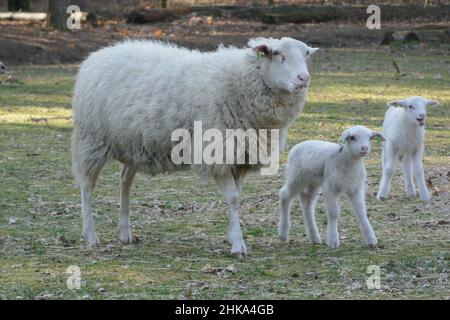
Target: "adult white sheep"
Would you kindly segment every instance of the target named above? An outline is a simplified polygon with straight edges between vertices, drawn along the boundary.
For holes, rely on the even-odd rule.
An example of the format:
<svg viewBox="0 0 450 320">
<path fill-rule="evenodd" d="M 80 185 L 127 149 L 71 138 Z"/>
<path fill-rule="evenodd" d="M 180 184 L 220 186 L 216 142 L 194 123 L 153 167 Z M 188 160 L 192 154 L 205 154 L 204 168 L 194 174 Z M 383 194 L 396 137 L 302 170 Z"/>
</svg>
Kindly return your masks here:
<svg viewBox="0 0 450 320">
<path fill-rule="evenodd" d="M 121 177 L 121 198 L 120 239 L 127 244 L 131 242 L 129 207 L 130 188 L 135 174 L 140 171 L 151 175 L 191 167 L 184 165 L 175 165 L 171 159 L 171 133 L 176 129 L 183 128 L 192 132 L 195 121 L 202 121 L 203 129 L 215 128 L 223 132 L 228 128 L 253 129 L 280 129 L 280 140 L 284 141 L 290 123 L 298 117 L 304 106 L 310 79 L 307 64 L 309 57 L 318 49 L 309 47 L 305 43 L 289 38 L 275 39 L 258 38 L 248 41 L 249 48 L 242 49 L 220 47 L 216 52 L 204 53 L 154 41 L 128 41 L 103 49 L 92 54 L 82 63 L 76 81 L 73 105 L 74 113 L 74 128 L 72 140 L 72 154 L 73 170 L 81 188 L 83 219 L 83 233 L 89 245 L 95 245 L 99 243 L 95 230 L 91 206 L 92 192 L 101 169 L 108 160 L 116 159 L 124 164 Z M 230 252 L 246 256 L 247 251 L 239 221 L 239 213 L 241 185 L 247 172 L 260 166 L 247 164 L 202 164 L 194 168 L 201 173 L 215 178 L 228 204 L 229 222 L 228 239 L 232 247 Z"/>
<path fill-rule="evenodd" d="M 0 60 L 0 74 L 2 74 L 6 72 L 6 67 Z"/>
<path fill-rule="evenodd" d="M 422 200 L 427 201 L 430 197 L 425 182 L 423 164 L 424 143 L 425 131 L 425 122 L 427 113 L 426 106 L 438 106 L 439 102 L 418 96 L 414 96 L 401 100 L 396 100 L 386 103 L 389 107 L 385 114 L 383 125 L 383 132 L 388 140 L 383 144 L 382 155 L 382 161 L 383 173 L 377 198 L 378 200 L 382 200 L 387 197 L 390 192 L 391 181 L 398 162 L 403 163 L 404 180 L 406 192 L 410 197 L 416 197 L 416 192 L 414 184 L 413 174 L 418 185 L 419 195 Z"/>
<path fill-rule="evenodd" d="M 337 222 L 340 212 L 338 200 L 341 193 L 346 193 L 349 200 L 360 221 L 361 228 L 365 241 L 370 245 L 377 245 L 377 238 L 367 218 L 365 203 L 365 188 L 366 172 L 363 159 L 370 151 L 370 140 L 376 137 L 385 138 L 382 133 L 373 131 L 363 126 L 355 126 L 343 131 L 339 144 L 324 141 L 310 140 L 296 145 L 289 151 L 285 185 L 280 191 L 280 208 L 279 235 L 282 240 L 287 240 L 290 230 L 290 206 L 293 199 L 299 196 L 301 200 L 307 235 L 312 243 L 321 243 L 321 238 L 316 224 L 314 206 L 319 191 L 323 187 L 327 213 L 327 237 L 326 242 L 328 246 L 333 247 L 339 246 L 338 226 Z"/>
</svg>

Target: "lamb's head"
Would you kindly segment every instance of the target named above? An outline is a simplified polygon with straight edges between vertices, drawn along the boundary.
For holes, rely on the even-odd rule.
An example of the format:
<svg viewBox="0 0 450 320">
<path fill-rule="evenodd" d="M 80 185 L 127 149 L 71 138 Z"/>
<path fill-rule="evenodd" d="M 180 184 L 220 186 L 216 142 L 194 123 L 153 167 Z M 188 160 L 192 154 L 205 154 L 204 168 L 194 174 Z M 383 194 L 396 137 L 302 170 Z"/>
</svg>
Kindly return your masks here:
<svg viewBox="0 0 450 320">
<path fill-rule="evenodd" d="M 346 129 L 342 134 L 339 142 L 341 146 L 340 152 L 345 148 L 349 151 L 352 156 L 357 157 L 363 157 L 369 154 L 371 147 L 371 140 L 378 137 L 383 141 L 387 139 L 381 132 L 373 131 L 364 126 L 359 125 Z"/>
<path fill-rule="evenodd" d="M 309 86 L 310 82 L 310 75 L 308 69 L 308 59 L 319 49 L 310 47 L 303 42 L 290 38 L 275 39 L 271 38 L 256 38 L 250 40 L 248 44 L 252 49 L 250 53 L 253 59 L 256 59 L 256 63 L 266 85 L 276 92 L 296 93 Z"/>
<path fill-rule="evenodd" d="M 413 96 L 408 98 L 400 100 L 396 100 L 388 102 L 386 106 L 393 107 L 404 107 L 406 116 L 408 122 L 409 122 L 413 125 L 420 126 L 424 126 L 427 114 L 427 106 L 437 106 L 440 104 L 434 100 L 430 100 L 420 96 Z"/>
<path fill-rule="evenodd" d="M 0 74 L 2 74 L 6 72 L 6 67 L 0 60 Z"/>
</svg>

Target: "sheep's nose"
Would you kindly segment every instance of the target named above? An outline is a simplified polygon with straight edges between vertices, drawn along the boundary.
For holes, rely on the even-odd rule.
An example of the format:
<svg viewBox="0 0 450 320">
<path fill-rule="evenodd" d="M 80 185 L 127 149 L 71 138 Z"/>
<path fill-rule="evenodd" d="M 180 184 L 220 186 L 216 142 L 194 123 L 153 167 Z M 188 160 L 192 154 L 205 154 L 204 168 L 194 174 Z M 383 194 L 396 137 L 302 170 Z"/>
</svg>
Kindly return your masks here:
<svg viewBox="0 0 450 320">
<path fill-rule="evenodd" d="M 367 152 L 368 152 L 368 146 L 362 146 L 361 149 L 362 151 Z"/>
<path fill-rule="evenodd" d="M 300 81 L 307 83 L 309 83 L 310 79 L 310 76 L 308 74 L 302 73 L 303 74 L 298 74 L 297 77 Z"/>
<path fill-rule="evenodd" d="M 420 113 L 417 118 L 420 119 L 424 119 L 425 118 L 425 114 L 424 113 Z"/>
</svg>

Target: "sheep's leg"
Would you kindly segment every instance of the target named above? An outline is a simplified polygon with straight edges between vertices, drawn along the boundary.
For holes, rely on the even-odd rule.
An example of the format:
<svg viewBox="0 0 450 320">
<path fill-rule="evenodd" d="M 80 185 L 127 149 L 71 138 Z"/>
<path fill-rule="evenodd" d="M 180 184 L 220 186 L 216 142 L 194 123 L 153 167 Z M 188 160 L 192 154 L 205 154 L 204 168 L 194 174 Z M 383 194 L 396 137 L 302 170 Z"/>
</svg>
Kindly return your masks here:
<svg viewBox="0 0 450 320">
<path fill-rule="evenodd" d="M 308 187 L 305 191 L 301 193 L 301 198 L 303 210 L 303 217 L 305 222 L 306 230 L 307 235 L 310 241 L 316 244 L 321 243 L 321 238 L 317 226 L 315 218 L 315 204 L 317 193 L 319 188 L 312 187 Z"/>
<path fill-rule="evenodd" d="M 338 220 L 340 213 L 340 207 L 338 203 L 338 197 L 333 191 L 329 192 L 325 191 L 325 200 L 327 215 L 327 238 L 326 242 L 329 247 L 335 248 L 339 246 Z"/>
<path fill-rule="evenodd" d="M 369 245 L 373 246 L 377 244 L 377 239 L 369 221 L 367 217 L 367 213 L 364 198 L 364 192 L 362 191 L 352 193 L 348 193 L 347 195 L 350 203 L 353 208 L 359 219 L 362 233 L 365 240 Z"/>
<path fill-rule="evenodd" d="M 238 212 L 240 205 L 240 196 L 238 188 L 236 184 L 235 180 L 232 175 L 228 175 L 224 176 L 218 176 L 215 178 L 223 195 L 228 205 L 229 226 L 228 233 L 228 240 L 232 247 L 231 253 L 241 255 L 247 255 L 247 249 L 244 241 L 243 236 L 240 225 L 239 213 Z"/>
<path fill-rule="evenodd" d="M 403 166 L 404 176 L 405 190 L 409 197 L 413 198 L 416 197 L 416 193 L 413 178 L 413 166 L 412 159 L 409 155 L 404 158 Z"/>
<path fill-rule="evenodd" d="M 246 174 L 246 172 L 244 171 L 240 171 L 234 178 L 240 195 L 241 193 L 242 195 L 242 190 L 243 184 Z"/>
<path fill-rule="evenodd" d="M 393 175 L 395 173 L 396 165 L 396 161 L 395 156 L 390 150 L 387 146 L 383 150 L 383 164 L 382 162 L 383 169 L 382 178 L 380 182 L 380 187 L 377 196 L 377 200 L 382 200 L 386 198 L 390 192 L 390 188 Z"/>
<path fill-rule="evenodd" d="M 288 186 L 284 186 L 280 191 L 279 195 L 280 201 L 280 217 L 278 225 L 278 233 L 281 240 L 286 241 L 288 240 L 291 225 L 290 218 L 290 206 L 293 199 L 296 196 Z"/>
<path fill-rule="evenodd" d="M 98 177 L 102 167 L 99 167 L 87 174 L 82 177 L 79 177 L 79 179 L 81 190 L 82 205 L 83 221 L 83 235 L 89 246 L 94 246 L 99 245 L 99 240 L 96 234 L 95 225 L 92 213 L 92 194 L 95 187 L 96 181 Z"/>
<path fill-rule="evenodd" d="M 129 244 L 132 243 L 132 238 L 130 226 L 130 192 L 133 180 L 137 171 L 134 166 L 125 164 L 123 167 L 121 175 L 121 184 L 120 195 L 121 201 L 120 205 L 121 213 L 119 225 L 120 239 L 123 243 Z"/>
<path fill-rule="evenodd" d="M 422 160 L 422 155 L 423 154 L 419 153 L 413 157 L 414 165 L 414 175 L 416 180 L 417 186 L 418 184 L 419 195 L 422 200 L 426 201 L 430 200 L 430 197 L 425 183 L 424 170 Z"/>
</svg>

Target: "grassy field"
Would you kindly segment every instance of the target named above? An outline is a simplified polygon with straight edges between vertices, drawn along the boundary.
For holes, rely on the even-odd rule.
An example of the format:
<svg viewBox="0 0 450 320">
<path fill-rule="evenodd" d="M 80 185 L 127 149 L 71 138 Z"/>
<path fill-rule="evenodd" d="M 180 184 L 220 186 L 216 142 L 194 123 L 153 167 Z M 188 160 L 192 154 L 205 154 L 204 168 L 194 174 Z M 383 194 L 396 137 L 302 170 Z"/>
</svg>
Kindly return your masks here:
<svg viewBox="0 0 450 320">
<path fill-rule="evenodd" d="M 250 255 L 247 259 L 238 259 L 228 253 L 226 206 L 213 181 L 202 181 L 189 172 L 154 177 L 138 176 L 133 190 L 132 205 L 132 228 L 138 242 L 127 247 L 117 242 L 117 225 L 119 213 L 119 163 L 107 165 L 99 180 L 94 206 L 97 229 L 102 245 L 90 250 L 80 241 L 81 223 L 79 191 L 70 173 L 71 97 L 76 65 L 10 67 L 17 80 L 8 80 L 3 75 L 0 87 L 0 298 L 15 299 L 149 299 L 260 298 L 264 299 L 343 298 L 383 299 L 426 298 L 449 299 L 448 268 L 449 264 L 450 152 L 450 57 L 436 51 L 408 48 L 356 49 L 327 49 L 318 54 L 312 67 L 313 82 L 304 114 L 294 124 L 289 133 L 288 147 L 310 138 L 336 141 L 342 129 L 355 124 L 363 124 L 375 129 L 380 129 L 386 101 L 417 94 L 439 100 L 443 106 L 429 110 L 424 164 L 434 195 L 429 203 L 407 199 L 401 176 L 397 173 L 393 195 L 388 201 L 378 203 L 375 197 L 381 170 L 379 144 L 375 144 L 366 165 L 368 172 L 367 204 L 370 220 L 380 242 L 380 249 L 370 249 L 363 244 L 357 221 L 343 197 L 340 224 L 341 246 L 334 250 L 307 242 L 298 202 L 293 207 L 293 234 L 289 244 L 279 241 L 276 234 L 278 192 L 283 180 L 282 174 L 270 177 L 252 176 L 245 183 L 241 219 Z M 73 264 L 81 269 L 81 290 L 71 290 L 66 287 L 66 270 Z M 381 270 L 381 290 L 370 290 L 366 285 L 368 265 L 378 265 Z M 319 198 L 317 213 L 322 238 L 326 229 L 323 202 Z M 391 59 L 396 60 L 403 74 L 396 78 Z M 286 161 L 286 151 L 282 156 L 282 163 Z"/>
</svg>

